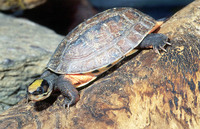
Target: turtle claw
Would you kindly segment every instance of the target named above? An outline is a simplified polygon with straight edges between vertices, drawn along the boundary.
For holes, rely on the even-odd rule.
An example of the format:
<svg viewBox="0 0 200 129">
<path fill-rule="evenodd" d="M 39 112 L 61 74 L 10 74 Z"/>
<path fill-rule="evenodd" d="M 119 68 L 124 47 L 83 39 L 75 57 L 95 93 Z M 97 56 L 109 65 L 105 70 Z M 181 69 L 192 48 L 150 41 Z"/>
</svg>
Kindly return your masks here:
<svg viewBox="0 0 200 129">
<path fill-rule="evenodd" d="M 67 104 L 67 113 L 71 112 L 70 111 L 70 106 L 71 105 Z"/>
<path fill-rule="evenodd" d="M 153 49 L 156 53 L 160 55 L 160 53 L 158 49 L 159 48 L 154 47 Z"/>
<path fill-rule="evenodd" d="M 167 52 L 167 50 L 162 46 L 154 46 L 153 49 L 154 51 L 160 55 L 159 49 L 160 50 L 161 50 L 165 52 Z"/>
<path fill-rule="evenodd" d="M 70 111 L 70 101 L 66 98 L 65 97 L 63 107 L 66 111 L 67 108 L 67 112 L 65 113 L 69 113 Z"/>
<path fill-rule="evenodd" d="M 171 47 L 171 43 L 170 43 L 166 41 L 164 41 L 164 43 L 170 45 Z"/>
<path fill-rule="evenodd" d="M 153 49 L 156 50 L 154 51 L 160 55 L 160 52 L 159 51 L 161 50 L 165 52 L 167 52 L 167 50 L 163 47 L 166 45 L 170 45 L 172 44 L 166 41 L 161 41 L 163 42 L 159 42 L 159 44 L 157 44 L 153 45 Z"/>
<path fill-rule="evenodd" d="M 167 51 L 164 47 L 160 46 L 159 48 L 165 52 L 167 52 Z"/>
</svg>

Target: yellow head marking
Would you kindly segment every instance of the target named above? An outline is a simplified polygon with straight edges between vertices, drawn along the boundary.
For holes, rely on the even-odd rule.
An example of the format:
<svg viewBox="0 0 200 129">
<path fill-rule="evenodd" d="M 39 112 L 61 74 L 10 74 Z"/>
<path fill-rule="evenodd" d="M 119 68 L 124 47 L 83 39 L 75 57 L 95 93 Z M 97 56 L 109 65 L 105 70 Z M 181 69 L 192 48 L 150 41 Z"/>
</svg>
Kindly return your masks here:
<svg viewBox="0 0 200 129">
<path fill-rule="evenodd" d="M 36 91 L 37 88 L 41 86 L 43 79 L 37 79 L 39 80 L 35 80 L 28 88 L 28 90 L 30 93 Z"/>
</svg>

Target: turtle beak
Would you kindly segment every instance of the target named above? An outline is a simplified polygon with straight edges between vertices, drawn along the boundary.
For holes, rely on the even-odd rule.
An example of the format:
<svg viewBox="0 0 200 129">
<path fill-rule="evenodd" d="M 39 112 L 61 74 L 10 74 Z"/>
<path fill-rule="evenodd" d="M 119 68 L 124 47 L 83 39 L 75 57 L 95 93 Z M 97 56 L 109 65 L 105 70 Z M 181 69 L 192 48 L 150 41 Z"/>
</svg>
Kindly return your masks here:
<svg viewBox="0 0 200 129">
<path fill-rule="evenodd" d="M 40 101 L 45 99 L 49 97 L 51 93 L 52 92 L 47 92 L 49 93 L 39 95 L 35 95 L 32 93 L 28 93 L 28 99 L 34 101 Z"/>
</svg>

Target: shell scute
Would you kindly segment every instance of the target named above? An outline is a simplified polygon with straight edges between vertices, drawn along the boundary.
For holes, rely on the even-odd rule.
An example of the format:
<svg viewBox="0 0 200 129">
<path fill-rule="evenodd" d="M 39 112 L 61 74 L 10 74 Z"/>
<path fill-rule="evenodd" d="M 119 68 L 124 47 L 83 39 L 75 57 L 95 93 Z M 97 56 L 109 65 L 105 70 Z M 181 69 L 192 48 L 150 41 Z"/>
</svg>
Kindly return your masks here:
<svg viewBox="0 0 200 129">
<path fill-rule="evenodd" d="M 105 67 L 109 65 L 117 62 L 127 55 L 139 44 L 155 25 L 155 20 L 139 11 L 131 8 L 113 8 L 98 14 L 82 23 L 69 33 L 65 38 L 58 46 L 47 66 L 51 70 L 57 73 L 64 74 L 71 74 L 88 73 L 100 69 L 106 70 Z"/>
<path fill-rule="evenodd" d="M 124 55 L 126 52 L 131 50 L 132 48 L 132 44 L 130 42 L 132 41 L 125 39 L 118 41 L 117 46 L 118 44 L 118 46 L 122 53 L 123 51 Z"/>
</svg>

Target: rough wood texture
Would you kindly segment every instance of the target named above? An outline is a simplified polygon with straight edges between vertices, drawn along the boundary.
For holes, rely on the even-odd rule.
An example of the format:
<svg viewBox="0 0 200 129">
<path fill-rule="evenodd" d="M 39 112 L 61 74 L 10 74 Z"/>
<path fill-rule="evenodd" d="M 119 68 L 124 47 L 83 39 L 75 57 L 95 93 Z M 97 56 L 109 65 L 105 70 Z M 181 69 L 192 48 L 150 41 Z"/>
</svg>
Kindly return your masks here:
<svg viewBox="0 0 200 129">
<path fill-rule="evenodd" d="M 80 92 L 80 101 L 70 109 L 68 113 L 62 106 L 63 97 L 61 96 L 56 97 L 56 95 L 44 101 L 35 103 L 33 102 L 19 104 L 11 109 L 0 115 L 0 128 L 7 128 L 75 128 L 127 128 L 163 128 L 161 129 L 170 128 L 200 128 L 200 94 L 200 83 L 199 68 L 200 61 L 199 57 L 200 51 L 200 1 L 195 1 L 177 13 L 164 24 L 160 32 L 165 33 L 168 35 L 171 41 L 172 45 L 167 47 L 168 52 L 166 53 L 162 52 L 161 55 L 156 54 L 153 50 L 145 50 L 138 54 L 133 56 L 133 58 L 122 65 L 111 73 L 101 78 Z"/>
</svg>

